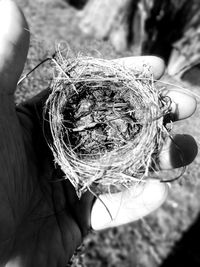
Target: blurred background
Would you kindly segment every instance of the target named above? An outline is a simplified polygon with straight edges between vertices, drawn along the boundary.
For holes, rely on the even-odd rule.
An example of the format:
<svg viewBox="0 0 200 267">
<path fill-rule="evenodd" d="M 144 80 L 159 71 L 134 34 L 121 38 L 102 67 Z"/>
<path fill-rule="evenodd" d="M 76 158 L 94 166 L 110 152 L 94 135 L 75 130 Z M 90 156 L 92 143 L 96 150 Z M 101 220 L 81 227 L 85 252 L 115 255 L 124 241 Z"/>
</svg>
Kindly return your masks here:
<svg viewBox="0 0 200 267">
<path fill-rule="evenodd" d="M 194 0 L 64 0 L 15 0 L 22 8 L 29 23 L 31 34 L 31 42 L 25 72 L 30 70 L 41 61 L 55 52 L 56 47 L 59 43 L 70 55 L 81 53 L 110 59 L 119 57 L 150 54 L 162 57 L 167 65 L 167 70 L 163 80 L 168 83 L 174 84 L 188 89 L 193 93 L 200 96 L 200 0 Z M 173 183 L 168 200 L 161 208 L 151 215 L 144 219 L 131 224 L 89 235 L 85 240 L 82 248 L 73 258 L 69 266 L 78 267 L 145 267 L 200 266 L 200 158 L 198 155 L 196 160 L 188 167 L 179 181 Z M 24 101 L 49 86 L 53 72 L 50 63 L 45 63 L 20 84 L 16 93 L 16 104 Z M 173 128 L 173 132 L 185 133 L 193 135 L 199 144 L 200 136 L 199 107 L 192 118 L 176 123 Z M 166 178 L 172 178 L 178 174 L 172 172 L 165 172 Z"/>
</svg>

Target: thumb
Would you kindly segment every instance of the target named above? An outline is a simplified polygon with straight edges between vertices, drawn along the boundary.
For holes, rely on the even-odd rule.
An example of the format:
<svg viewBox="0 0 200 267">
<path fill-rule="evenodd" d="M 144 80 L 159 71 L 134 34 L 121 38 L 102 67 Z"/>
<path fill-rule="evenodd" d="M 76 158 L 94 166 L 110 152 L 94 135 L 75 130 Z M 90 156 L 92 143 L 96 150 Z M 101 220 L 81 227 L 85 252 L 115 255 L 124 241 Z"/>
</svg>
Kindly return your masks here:
<svg viewBox="0 0 200 267">
<path fill-rule="evenodd" d="M 27 54 L 29 45 L 29 35 L 28 26 L 24 16 L 22 12 L 12 0 L 0 0 L 0 93 L 13 94 L 15 90 L 17 83 L 23 69 Z"/>
<path fill-rule="evenodd" d="M 168 194 L 168 185 L 155 180 L 150 180 L 144 183 L 141 183 L 131 188 L 119 193 L 101 195 L 99 199 L 96 200 L 93 206 L 91 214 L 91 227 L 95 230 L 100 230 L 111 227 L 115 227 L 124 224 L 140 219 L 152 212 L 156 210 L 165 201 Z"/>
</svg>

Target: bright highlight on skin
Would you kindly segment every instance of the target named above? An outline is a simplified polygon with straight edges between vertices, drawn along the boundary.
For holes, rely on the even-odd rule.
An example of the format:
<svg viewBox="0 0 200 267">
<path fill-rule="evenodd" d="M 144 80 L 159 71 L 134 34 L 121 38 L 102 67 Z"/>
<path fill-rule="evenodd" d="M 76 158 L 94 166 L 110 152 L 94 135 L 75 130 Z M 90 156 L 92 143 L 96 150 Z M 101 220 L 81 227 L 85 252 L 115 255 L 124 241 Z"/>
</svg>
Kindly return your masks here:
<svg viewBox="0 0 200 267">
<path fill-rule="evenodd" d="M 120 225 L 121 224 L 125 224 L 142 218 L 158 208 L 160 206 L 161 206 L 167 197 L 168 193 L 168 188 L 167 184 L 158 183 L 157 181 L 153 180 L 148 180 L 146 183 L 137 185 L 121 193 L 110 194 L 106 194 L 101 196 L 101 202 L 98 198 L 92 210 L 91 217 L 91 225 L 94 230 L 99 230 Z M 111 211 L 112 218 L 111 218 L 104 205 Z"/>
</svg>

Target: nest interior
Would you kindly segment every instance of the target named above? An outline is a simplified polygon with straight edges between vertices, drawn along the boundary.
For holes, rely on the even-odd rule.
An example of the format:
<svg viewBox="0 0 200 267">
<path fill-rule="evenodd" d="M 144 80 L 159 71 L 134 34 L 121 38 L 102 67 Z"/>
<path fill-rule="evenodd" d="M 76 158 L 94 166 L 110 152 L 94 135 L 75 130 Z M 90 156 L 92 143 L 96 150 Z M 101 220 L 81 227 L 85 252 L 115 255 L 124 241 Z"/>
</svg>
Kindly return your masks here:
<svg viewBox="0 0 200 267">
<path fill-rule="evenodd" d="M 74 186 L 79 197 L 85 191 L 95 185 L 116 186 L 121 185 L 128 187 L 134 183 L 142 180 L 148 175 L 150 166 L 156 161 L 156 156 L 163 144 L 165 138 L 165 134 L 163 130 L 163 116 L 168 110 L 169 104 L 167 100 L 162 97 L 160 91 L 156 89 L 149 66 L 144 64 L 144 70 L 130 69 L 115 61 L 86 57 L 80 57 L 71 59 L 58 58 L 54 62 L 56 66 L 54 78 L 49 97 L 46 103 L 45 111 L 48 115 L 52 138 L 49 143 L 54 155 L 55 161 L 61 168 L 65 175 L 65 178 L 69 179 Z"/>
</svg>

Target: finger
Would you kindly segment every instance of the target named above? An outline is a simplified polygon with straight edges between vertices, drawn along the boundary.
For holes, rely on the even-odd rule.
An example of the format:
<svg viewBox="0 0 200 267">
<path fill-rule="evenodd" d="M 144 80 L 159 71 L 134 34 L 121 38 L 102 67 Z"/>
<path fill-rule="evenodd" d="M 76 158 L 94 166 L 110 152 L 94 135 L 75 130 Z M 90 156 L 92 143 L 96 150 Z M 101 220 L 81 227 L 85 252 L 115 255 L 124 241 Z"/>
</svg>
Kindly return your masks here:
<svg viewBox="0 0 200 267">
<path fill-rule="evenodd" d="M 163 74 L 165 70 L 165 66 L 164 62 L 161 58 L 154 56 L 138 56 L 134 57 L 128 57 L 116 59 L 112 60 L 115 61 L 118 63 L 125 65 L 126 67 L 134 69 L 143 71 L 144 70 L 144 66 L 146 65 L 151 67 L 151 70 L 154 77 L 154 79 L 159 79 Z"/>
<path fill-rule="evenodd" d="M 191 116 L 195 111 L 197 106 L 197 102 L 195 98 L 196 97 L 194 97 L 188 93 L 183 91 L 183 92 L 178 91 L 175 89 L 168 90 L 164 89 L 162 93 L 163 96 L 168 96 L 171 100 L 171 107 L 170 105 L 171 110 L 170 113 L 165 116 L 164 121 L 165 124 L 171 121 L 175 121 L 185 119 Z"/>
<path fill-rule="evenodd" d="M 28 26 L 26 21 L 21 11 L 13 1 L 9 0 L 1 0 L 0 3 L 0 87 L 1 93 L 14 93 L 15 87 L 23 69 L 27 54 L 29 45 L 29 35 Z"/>
<path fill-rule="evenodd" d="M 91 216 L 90 216 L 95 197 L 92 193 L 88 191 L 83 194 L 80 199 L 78 198 L 73 186 L 72 185 L 69 180 L 65 180 L 62 182 L 63 186 L 66 200 L 69 207 L 72 207 L 71 212 L 78 225 L 82 235 L 84 237 L 87 235 L 91 225 L 90 220 Z M 61 178 L 64 175 L 62 174 Z M 59 174 L 58 177 L 60 176 Z"/>
<path fill-rule="evenodd" d="M 106 194 L 100 196 L 101 201 L 97 198 L 93 206 L 91 214 L 91 225 L 94 230 L 101 230 L 106 228 L 118 226 L 124 224 L 129 223 L 142 218 L 152 212 L 156 210 L 166 200 L 168 193 L 168 185 L 154 180 L 150 180 L 143 184 L 141 183 L 130 189 L 123 192 L 112 194 Z"/>
<path fill-rule="evenodd" d="M 162 149 L 162 150 L 159 156 L 159 162 L 158 164 L 160 169 L 165 170 L 174 168 L 178 168 L 190 164 L 195 158 L 198 152 L 198 148 L 197 144 L 195 140 L 192 136 L 188 135 L 184 135 L 178 134 L 173 137 L 174 138 L 169 138 Z"/>
</svg>

